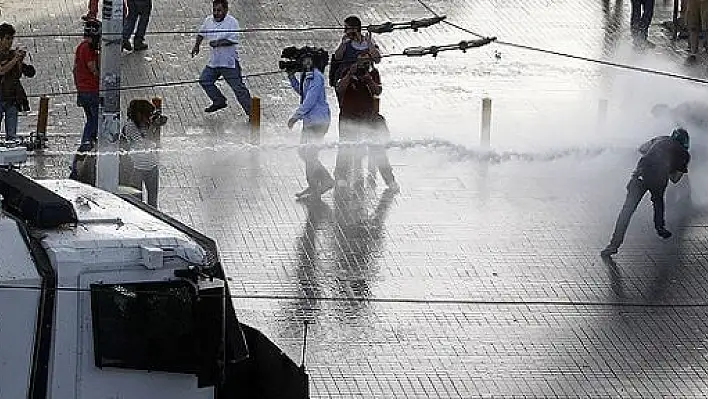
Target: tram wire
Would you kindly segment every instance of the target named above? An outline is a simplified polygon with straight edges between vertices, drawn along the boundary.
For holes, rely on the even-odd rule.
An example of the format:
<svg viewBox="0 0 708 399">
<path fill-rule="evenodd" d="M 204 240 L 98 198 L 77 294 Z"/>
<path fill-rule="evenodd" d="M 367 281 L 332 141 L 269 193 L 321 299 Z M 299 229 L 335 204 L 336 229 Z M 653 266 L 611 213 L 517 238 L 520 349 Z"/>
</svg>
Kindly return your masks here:
<svg viewBox="0 0 708 399">
<path fill-rule="evenodd" d="M 708 80 L 654 69 L 625 64 L 572 54 L 553 50 L 500 40 L 496 40 L 494 43 L 505 46 L 537 52 L 588 62 L 599 64 L 616 68 L 629 70 L 637 72 L 650 74 L 702 84 L 708 84 Z M 488 38 L 486 36 L 445 19 L 442 23 L 464 32 L 480 38 Z M 441 16 L 436 12 L 423 0 L 416 0 L 422 7 L 435 16 Z"/>
<path fill-rule="evenodd" d="M 493 42 L 501 45 L 563 57 L 623 69 L 703 84 L 708 84 L 708 80 L 674 73 L 593 58 L 521 44 L 499 40 Z M 312 26 L 314 27 L 286 28 L 246 28 L 233 31 L 242 33 L 275 31 L 282 32 L 298 32 L 324 30 L 339 30 L 342 26 Z M 105 89 L 101 91 L 125 91 L 186 85 L 199 83 L 199 78 L 194 80 L 174 81 L 128 86 L 115 89 Z M 481 39 L 489 39 L 489 37 L 443 18 L 440 22 Z M 46 34 L 21 34 L 15 36 L 18 38 L 32 38 L 79 36 L 83 34 L 65 33 L 50 33 Z M 27 98 L 39 98 L 45 96 L 53 97 L 79 94 L 75 89 L 68 91 L 54 92 L 39 94 L 29 94 Z M 244 75 L 244 78 L 260 77 L 278 74 L 283 71 L 269 71 Z M 194 34 L 199 32 L 191 31 L 158 31 L 150 33 L 156 35 L 179 34 Z M 438 13 L 423 0 L 416 0 L 420 5 L 437 18 L 444 17 Z M 445 45 L 441 46 L 428 46 L 437 50 L 435 54 L 440 51 L 463 50 L 462 46 L 458 48 L 448 48 L 455 45 Z M 412 56 L 404 51 L 400 53 L 383 54 L 383 58 L 406 56 Z M 371 26 L 383 26 L 381 25 L 368 25 Z"/>
<path fill-rule="evenodd" d="M 535 306 L 574 307 L 614 307 L 637 308 L 650 308 L 654 309 L 665 308 L 673 309 L 684 308 L 708 308 L 708 302 L 682 303 L 641 302 L 633 301 L 596 301 L 584 300 L 578 301 L 566 300 L 493 300 L 471 299 L 456 299 L 394 298 L 352 297 L 318 296 L 234 294 L 226 295 L 204 294 L 199 297 L 228 297 L 239 300 L 295 301 L 344 302 L 391 304 L 447 305 L 466 306 Z M 0 290 L 21 290 L 38 291 L 46 289 L 57 292 L 90 293 L 92 289 L 73 287 L 62 287 L 46 288 L 7 284 L 0 284 Z M 140 294 L 148 294 L 158 296 L 176 296 L 175 294 L 154 290 L 135 290 L 134 292 Z"/>
</svg>

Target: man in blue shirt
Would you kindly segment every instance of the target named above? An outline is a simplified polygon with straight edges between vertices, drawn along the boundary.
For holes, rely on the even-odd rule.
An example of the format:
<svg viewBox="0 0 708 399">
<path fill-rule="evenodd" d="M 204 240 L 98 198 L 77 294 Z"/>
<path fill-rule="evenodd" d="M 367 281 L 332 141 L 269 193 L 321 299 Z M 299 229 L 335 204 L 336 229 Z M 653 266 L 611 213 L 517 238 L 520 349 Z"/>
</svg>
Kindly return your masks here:
<svg viewBox="0 0 708 399">
<path fill-rule="evenodd" d="M 331 114 L 325 91 L 325 77 L 322 72 L 326 65 L 315 65 L 315 56 L 308 54 L 301 58 L 303 71 L 298 81 L 293 71 L 288 71 L 288 78 L 293 89 L 300 95 L 301 103 L 293 115 L 288 121 L 288 127 L 292 129 L 296 122 L 302 120 L 303 126 L 300 142 L 301 146 L 298 152 L 305 165 L 308 187 L 295 195 L 299 199 L 317 199 L 334 186 L 334 180 L 318 158 L 319 150 L 317 145 L 323 142 L 324 136 L 327 132 L 331 121 Z"/>
</svg>

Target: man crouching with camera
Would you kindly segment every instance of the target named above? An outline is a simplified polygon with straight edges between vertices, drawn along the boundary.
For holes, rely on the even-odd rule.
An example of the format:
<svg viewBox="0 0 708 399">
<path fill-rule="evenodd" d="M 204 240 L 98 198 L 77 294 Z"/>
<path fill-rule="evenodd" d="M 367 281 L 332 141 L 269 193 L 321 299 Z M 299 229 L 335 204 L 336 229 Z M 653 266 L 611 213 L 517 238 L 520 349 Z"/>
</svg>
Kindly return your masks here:
<svg viewBox="0 0 708 399">
<path fill-rule="evenodd" d="M 300 105 L 288 122 L 288 126 L 291 130 L 296 122 L 302 120 L 303 124 L 298 154 L 305 164 L 306 178 L 308 185 L 304 190 L 296 194 L 297 199 L 319 199 L 321 195 L 330 190 L 334 185 L 334 180 L 319 159 L 319 149 L 317 145 L 323 142 L 324 135 L 328 132 L 331 119 L 330 110 L 325 91 L 325 78 L 323 71 L 328 61 L 326 51 L 319 49 L 304 48 L 297 50 L 297 54 L 289 57 L 298 59 L 286 69 L 291 86 L 300 96 Z M 300 71 L 300 79 L 295 76 L 296 71 Z M 287 49 L 284 53 L 284 57 L 288 56 Z"/>
<path fill-rule="evenodd" d="M 147 192 L 147 201 L 150 206 L 157 207 L 157 200 L 159 185 L 159 172 L 158 141 L 157 136 L 158 128 L 166 124 L 168 118 L 160 113 L 150 101 L 142 99 L 135 99 L 130 102 L 127 112 L 128 121 L 121 131 L 120 139 L 121 149 L 129 152 L 129 158 L 132 164 L 132 186 L 141 190 L 144 182 Z"/>
</svg>

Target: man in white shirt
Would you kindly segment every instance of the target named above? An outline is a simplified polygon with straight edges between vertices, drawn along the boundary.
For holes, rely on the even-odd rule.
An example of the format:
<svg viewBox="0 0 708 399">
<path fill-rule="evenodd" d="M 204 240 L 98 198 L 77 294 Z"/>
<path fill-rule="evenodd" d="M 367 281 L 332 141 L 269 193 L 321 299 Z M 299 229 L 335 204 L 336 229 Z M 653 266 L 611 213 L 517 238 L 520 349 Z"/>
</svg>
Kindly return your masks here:
<svg viewBox="0 0 708 399">
<path fill-rule="evenodd" d="M 210 113 L 227 107 L 226 99 L 221 91 L 216 87 L 215 82 L 222 76 L 233 90 L 238 101 L 246 114 L 250 116 L 251 108 L 251 95 L 242 78 L 237 48 L 239 24 L 237 19 L 228 14 L 228 0 L 213 0 L 213 15 L 206 18 L 201 27 L 191 54 L 195 57 L 199 52 L 201 43 L 206 38 L 212 50 L 209 62 L 203 71 L 200 78 L 200 84 L 212 101 L 211 105 L 205 109 L 205 112 Z"/>
</svg>

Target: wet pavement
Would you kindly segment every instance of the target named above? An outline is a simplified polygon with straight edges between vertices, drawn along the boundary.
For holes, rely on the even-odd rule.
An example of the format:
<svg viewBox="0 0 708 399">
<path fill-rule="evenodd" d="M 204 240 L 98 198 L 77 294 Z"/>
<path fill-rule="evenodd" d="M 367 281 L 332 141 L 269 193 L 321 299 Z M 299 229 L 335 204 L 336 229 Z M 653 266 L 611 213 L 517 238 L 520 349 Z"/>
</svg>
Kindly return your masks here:
<svg viewBox="0 0 708 399">
<path fill-rule="evenodd" d="M 320 203 L 295 203 L 293 195 L 304 185 L 304 170 L 296 154 L 297 133 L 287 131 L 284 124 L 298 100 L 281 74 L 247 80 L 252 93 L 262 98 L 264 124 L 261 148 L 247 147 L 245 118 L 229 90 L 230 108 L 210 116 L 201 111 L 209 102 L 197 84 L 124 92 L 123 98 L 162 95 L 171 121 L 163 131 L 160 208 L 217 240 L 240 318 L 266 334 L 299 363 L 305 322 L 309 323 L 306 356 L 313 398 L 401 398 L 669 396 L 702 397 L 708 392 L 707 289 L 708 184 L 700 156 L 694 153 L 690 189 L 685 181 L 669 191 L 667 220 L 676 237 L 664 242 L 653 234 L 648 198 L 639 206 L 624 246 L 612 263 L 597 256 L 606 243 L 624 196 L 624 186 L 637 158 L 633 148 L 652 135 L 666 133 L 666 127 L 648 116 L 651 105 L 701 97 L 703 86 L 494 44 L 468 53 L 447 52 L 434 59 L 390 57 L 380 67 L 385 88 L 381 106 L 393 132 L 389 155 L 402 190 L 396 195 L 379 186 L 329 194 Z M 640 54 L 631 49 L 628 28 L 628 1 L 518 1 L 446 0 L 428 2 L 432 8 L 469 29 L 517 43 L 704 78 L 705 68 L 686 69 L 680 62 L 686 43 L 671 44 L 658 24 L 670 16 L 671 5 L 659 2 L 651 35 L 658 48 Z M 231 8 L 245 27 L 335 25 L 350 13 L 359 13 L 365 24 L 428 17 L 429 12 L 414 0 L 357 2 L 241 0 Z M 188 57 L 193 38 L 189 34 L 148 36 L 150 51 L 125 55 L 123 81 L 128 85 L 196 79 L 206 59 Z M 83 117 L 72 96 L 56 96 L 51 103 L 49 151 L 24 168 L 37 177 L 66 176 L 70 152 L 79 140 Z M 71 66 L 76 38 L 16 39 L 29 48 L 39 76 L 25 85 L 30 93 L 55 93 L 72 89 Z M 2 16 L 26 32 L 79 32 L 84 1 L 32 1 L 4 3 Z M 282 47 L 311 44 L 334 48 L 340 32 L 242 34 L 242 64 L 246 73 L 274 71 Z M 152 31 L 193 30 L 209 11 L 209 1 L 166 0 L 155 3 Z M 385 53 L 397 53 L 410 46 L 457 43 L 474 37 L 443 25 L 416 32 L 397 32 L 376 37 Z M 478 148 L 481 99 L 487 96 L 493 100 L 492 152 Z M 336 148 L 326 147 L 321 154 L 324 164 L 333 167 Z M 608 101 L 607 120 L 598 122 L 599 101 Z M 22 118 L 22 131 L 32 130 L 36 115 Z M 337 141 L 334 122 L 327 141 Z M 20 12 L 41 7 L 50 13 Z M 701 134 L 693 134 L 694 143 L 702 144 Z"/>
</svg>

